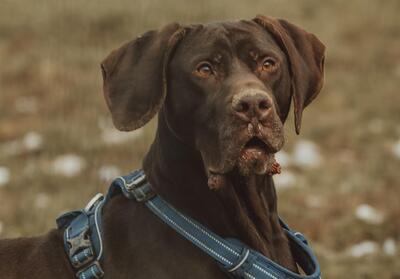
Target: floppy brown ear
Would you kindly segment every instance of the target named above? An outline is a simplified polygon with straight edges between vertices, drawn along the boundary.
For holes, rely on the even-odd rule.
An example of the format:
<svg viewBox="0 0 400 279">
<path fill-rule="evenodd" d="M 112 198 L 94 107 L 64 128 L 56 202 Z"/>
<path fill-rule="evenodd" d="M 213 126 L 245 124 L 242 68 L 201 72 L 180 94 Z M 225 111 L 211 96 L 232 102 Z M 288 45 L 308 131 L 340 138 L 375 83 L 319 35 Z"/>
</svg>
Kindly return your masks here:
<svg viewBox="0 0 400 279">
<path fill-rule="evenodd" d="M 101 64 L 104 84 L 103 89 L 107 105 L 111 112 L 114 124 L 119 130 L 128 131 L 140 128 L 144 125 L 158 112 L 164 101 L 167 89 L 166 78 L 166 72 L 167 66 L 174 49 L 178 42 L 184 35 L 185 29 L 175 23 L 168 25 L 159 31 L 150 31 L 127 43 L 118 49 L 111 52 Z"/>
<path fill-rule="evenodd" d="M 282 19 L 276 19 L 264 16 L 257 16 L 254 21 L 266 29 L 274 38 L 286 55 L 288 60 L 292 84 L 291 83 L 292 97 L 294 102 L 295 124 L 296 134 L 300 133 L 302 114 L 304 109 L 319 93 L 323 85 L 324 71 L 325 46 L 320 42 L 316 36 Z"/>
</svg>

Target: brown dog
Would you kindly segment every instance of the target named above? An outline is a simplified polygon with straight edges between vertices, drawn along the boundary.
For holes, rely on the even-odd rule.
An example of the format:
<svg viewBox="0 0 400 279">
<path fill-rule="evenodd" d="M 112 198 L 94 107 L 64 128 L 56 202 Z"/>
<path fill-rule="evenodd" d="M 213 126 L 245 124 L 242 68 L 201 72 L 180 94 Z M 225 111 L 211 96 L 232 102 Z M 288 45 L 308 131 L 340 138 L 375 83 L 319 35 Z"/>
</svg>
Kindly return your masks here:
<svg viewBox="0 0 400 279">
<path fill-rule="evenodd" d="M 259 16 L 252 20 L 185 26 L 171 24 L 160 30 L 148 32 L 111 53 L 102 64 L 105 97 L 117 129 L 128 131 L 142 127 L 159 111 L 157 135 L 143 163 L 144 170 L 155 191 L 175 207 L 197 220 L 219 235 L 236 237 L 284 267 L 297 271 L 286 237 L 279 223 L 275 189 L 271 175 L 279 171 L 274 155 L 284 144 L 283 126 L 293 98 L 296 133 L 300 131 L 302 111 L 319 93 L 323 82 L 324 46 L 315 36 L 286 21 Z M 227 278 L 214 261 L 162 222 L 143 205 L 119 196 L 112 199 L 104 208 L 104 278 L 199 278 Z M 0 241 L 0 278 L 74 278 L 75 274 L 65 254 L 61 231 L 54 230 L 44 236 Z"/>
</svg>

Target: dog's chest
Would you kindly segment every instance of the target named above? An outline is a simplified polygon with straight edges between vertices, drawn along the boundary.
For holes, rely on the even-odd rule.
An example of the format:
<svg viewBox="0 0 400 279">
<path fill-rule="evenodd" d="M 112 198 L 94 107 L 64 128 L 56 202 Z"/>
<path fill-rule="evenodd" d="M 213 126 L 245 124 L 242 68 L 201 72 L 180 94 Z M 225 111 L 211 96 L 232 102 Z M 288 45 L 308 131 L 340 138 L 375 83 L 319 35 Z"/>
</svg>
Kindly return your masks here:
<svg viewBox="0 0 400 279">
<path fill-rule="evenodd" d="M 105 212 L 104 234 L 105 236 L 105 259 L 104 264 L 105 278 L 135 279 L 146 278 L 166 279 L 169 278 L 173 279 L 184 278 L 202 279 L 206 278 L 215 279 L 225 279 L 229 277 L 219 268 L 215 261 L 182 237 L 160 220 L 145 207 L 132 202 L 128 203 L 121 199 L 117 198 L 115 202 L 112 202 Z M 124 214 L 114 214 L 123 210 Z"/>
</svg>

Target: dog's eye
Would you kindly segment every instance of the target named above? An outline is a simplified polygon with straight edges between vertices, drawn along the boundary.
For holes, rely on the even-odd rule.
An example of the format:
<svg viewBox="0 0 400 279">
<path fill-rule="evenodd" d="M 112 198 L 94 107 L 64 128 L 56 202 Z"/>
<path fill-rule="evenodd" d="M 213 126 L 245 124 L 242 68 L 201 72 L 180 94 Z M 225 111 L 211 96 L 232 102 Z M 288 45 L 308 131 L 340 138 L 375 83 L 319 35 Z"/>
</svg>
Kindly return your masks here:
<svg viewBox="0 0 400 279">
<path fill-rule="evenodd" d="M 207 62 L 202 62 L 197 66 L 197 70 L 198 74 L 199 74 L 204 77 L 207 77 L 213 74 L 214 74 L 213 68 L 211 64 Z"/>
<path fill-rule="evenodd" d="M 262 70 L 265 71 L 271 72 L 272 71 L 275 69 L 277 63 L 276 62 L 273 58 L 269 57 L 268 57 L 264 59 L 262 65 Z"/>
</svg>

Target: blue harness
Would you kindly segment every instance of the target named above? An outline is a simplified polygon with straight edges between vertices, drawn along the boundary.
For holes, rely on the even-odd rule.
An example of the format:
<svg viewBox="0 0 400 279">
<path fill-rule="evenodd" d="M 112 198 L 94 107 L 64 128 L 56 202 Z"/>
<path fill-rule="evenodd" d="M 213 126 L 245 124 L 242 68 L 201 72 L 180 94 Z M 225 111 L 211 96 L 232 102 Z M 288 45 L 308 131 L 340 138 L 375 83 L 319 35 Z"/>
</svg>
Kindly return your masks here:
<svg viewBox="0 0 400 279">
<path fill-rule="evenodd" d="M 154 194 L 142 170 L 138 170 L 126 176 L 119 177 L 113 181 L 106 196 L 98 194 L 93 198 L 83 210 L 68 212 L 57 219 L 58 228 L 64 230 L 64 246 L 69 259 L 73 267 L 77 271 L 76 276 L 80 279 L 87 279 L 102 278 L 104 274 L 100 264 L 104 257 L 102 239 L 102 207 L 114 196 L 122 193 L 126 198 L 140 202 L 144 202 L 149 209 L 165 223 L 204 252 L 214 259 L 221 268 L 232 278 L 255 279 L 321 279 L 319 264 L 305 238 L 301 233 L 293 231 L 280 219 L 281 224 L 288 238 L 294 259 L 306 275 L 299 275 L 275 263 L 258 252 L 253 250 L 237 239 L 220 237 L 193 219 L 179 212 L 160 197 Z"/>
</svg>

